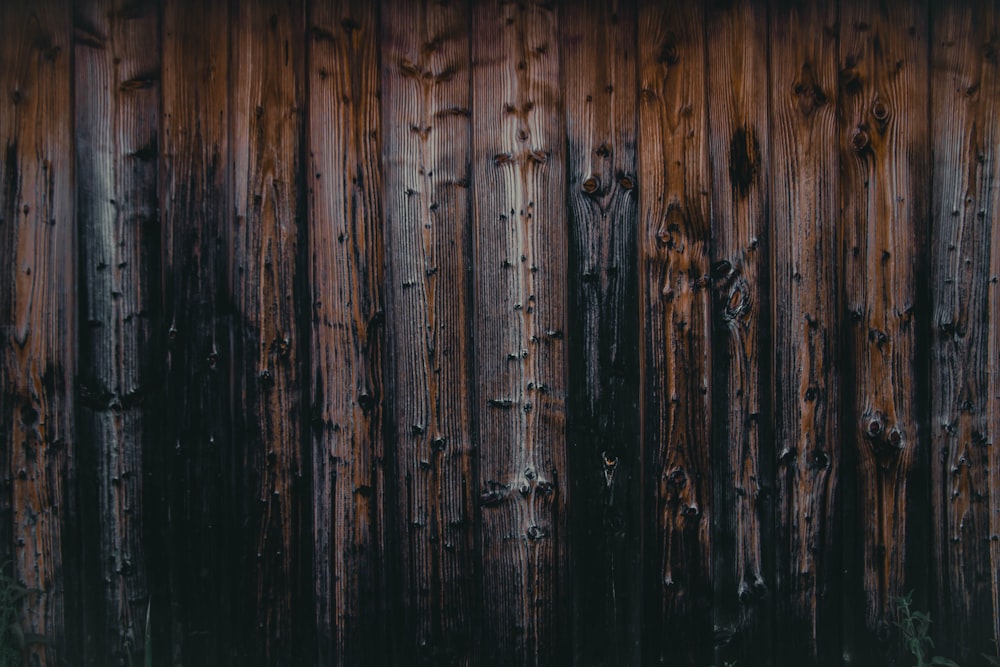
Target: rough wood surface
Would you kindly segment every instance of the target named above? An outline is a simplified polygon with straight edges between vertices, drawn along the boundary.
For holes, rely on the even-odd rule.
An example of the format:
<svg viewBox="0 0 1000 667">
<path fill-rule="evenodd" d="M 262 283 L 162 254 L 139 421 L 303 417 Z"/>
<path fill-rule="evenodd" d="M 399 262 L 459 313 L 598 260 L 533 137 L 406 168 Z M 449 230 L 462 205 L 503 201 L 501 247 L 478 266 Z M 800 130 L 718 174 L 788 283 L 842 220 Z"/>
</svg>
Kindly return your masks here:
<svg viewBox="0 0 1000 667">
<path fill-rule="evenodd" d="M 394 390 L 388 408 L 388 437 L 395 449 L 396 520 L 390 524 L 400 547 L 390 567 L 400 579 L 402 632 L 401 654 L 428 663 L 468 664 L 475 660 L 478 619 L 478 583 L 473 422 L 470 178 L 470 79 L 469 8 L 462 3 L 448 4 L 394 0 L 382 4 L 382 79 L 383 165 L 385 181 L 387 355 L 390 360 L 386 381 Z"/>
<path fill-rule="evenodd" d="M 998 413 L 995 409 L 996 384 L 990 387 L 990 363 L 996 363 L 997 315 L 989 300 L 996 291 L 996 256 L 991 254 L 991 241 L 1000 235 L 995 219 L 1000 209 L 998 162 L 1000 155 L 1000 126 L 996 106 L 1000 96 L 1000 73 L 997 66 L 1000 30 L 1000 13 L 994 3 L 969 1 L 935 5 L 931 21 L 931 108 L 934 163 L 933 194 L 932 280 L 934 299 L 932 330 L 932 413 L 930 423 L 933 506 L 935 510 L 935 575 L 940 605 L 937 650 L 963 664 L 971 664 L 983 652 L 995 653 L 996 647 L 988 640 L 997 633 L 994 609 L 998 572 L 992 546 L 997 535 L 998 486 L 993 471 L 1000 462 L 992 444 L 998 433 Z"/>
<path fill-rule="evenodd" d="M 300 665 L 308 661 L 309 638 L 304 630 L 311 621 L 312 585 L 306 572 L 313 555 L 303 538 L 311 533 L 307 511 L 311 503 L 305 481 L 306 408 L 303 402 L 308 339 L 305 333 L 308 311 L 304 306 L 308 291 L 304 270 L 304 225 L 300 222 L 305 212 L 301 159 L 305 97 L 303 25 L 304 3 L 262 0 L 234 5 L 230 21 L 230 136 L 234 214 L 229 251 L 229 284 L 235 312 L 233 378 L 235 440 L 241 442 L 241 455 L 234 452 L 236 511 L 247 523 L 247 533 L 239 536 L 234 564 L 247 584 L 237 604 L 238 642 L 248 662 L 271 665 Z"/>
<path fill-rule="evenodd" d="M 648 660 L 694 666 L 712 664 L 712 601 L 711 352 L 710 215 L 704 10 L 698 3 L 641 1 L 638 10 L 640 61 L 639 100 L 639 221 L 638 252 L 640 289 L 643 459 L 645 465 L 643 507 L 647 514 L 643 567 L 648 601 L 645 607 L 644 657 Z"/>
<path fill-rule="evenodd" d="M 706 19 L 708 60 L 709 140 L 712 175 L 712 277 L 714 289 L 713 334 L 713 421 L 715 449 L 720 455 L 713 463 L 713 495 L 716 513 L 713 546 L 717 661 L 736 660 L 742 665 L 761 664 L 771 652 L 771 609 L 774 588 L 772 535 L 773 453 L 769 432 L 769 388 L 768 217 L 769 140 L 767 97 L 767 7 L 747 0 L 710 7 Z"/>
<path fill-rule="evenodd" d="M 560 19 L 562 75 L 568 144 L 566 186 L 569 209 L 569 329 L 566 354 L 577 361 L 569 366 L 568 421 L 569 475 L 574 501 L 570 518 L 571 550 L 578 555 L 571 574 L 575 659 L 582 664 L 637 664 L 640 658 L 641 596 L 641 450 L 638 435 L 638 359 L 636 247 L 637 210 L 636 113 L 637 46 L 635 0 L 605 2 L 593 0 L 574 4 Z"/>
<path fill-rule="evenodd" d="M 996 233 L 1000 13 L 992 0 L 717 0 L 235 1 L 157 0 L 0 1 L 0 534 L 0 564 L 30 590 L 13 633 L 26 633 L 27 664 L 142 664 L 148 628 L 155 665 L 466 664 L 891 665 L 906 664 L 892 596 L 915 590 L 914 609 L 931 613 L 937 653 L 974 665 L 1000 628 L 1000 469 L 991 445 L 1000 427 L 1000 234 Z"/>
<path fill-rule="evenodd" d="M 837 493 L 840 472 L 838 342 L 836 255 L 838 199 L 836 2 L 787 2 L 776 0 L 771 4 L 769 61 L 772 155 L 782 157 L 771 162 L 771 246 L 770 277 L 772 288 L 774 454 L 777 461 L 775 480 L 776 621 L 776 664 L 801 665 L 840 664 L 839 647 L 840 604 Z"/>
<path fill-rule="evenodd" d="M 73 195 L 73 150 L 71 118 L 63 110 L 71 108 L 71 15 L 68 3 L 51 0 L 37 3 L 4 3 L 0 8 L 0 22 L 6 35 L 0 46 L 0 143 L 4 151 L 0 169 L 0 376 L 0 417 L 4 426 L 2 449 L 3 496 L 0 507 L 3 535 L 0 556 L 13 564 L 7 573 L 29 590 L 20 612 L 20 627 L 26 641 L 26 659 L 34 665 L 53 665 L 70 656 L 66 633 L 74 630 L 67 616 L 66 594 L 76 583 L 64 577 L 73 573 L 70 532 L 74 515 L 75 443 L 73 397 L 76 355 L 75 233 Z"/>
<path fill-rule="evenodd" d="M 148 568 L 156 574 L 156 586 L 151 586 L 153 641 L 156 654 L 169 656 L 174 665 L 222 665 L 232 646 L 232 597 L 235 591 L 232 552 L 238 531 L 232 519 L 231 374 L 235 371 L 227 257 L 232 219 L 228 131 L 229 15 L 224 4 L 174 0 L 163 5 L 159 200 L 162 229 L 161 317 L 158 332 L 162 393 L 155 398 L 159 411 L 149 464 L 154 475 L 148 481 L 151 526 L 158 534 L 153 548 L 147 550 Z M 155 71 L 130 81 L 129 86 L 143 86 Z"/>
<path fill-rule="evenodd" d="M 489 661 L 517 664 L 549 664 L 557 660 L 569 623 L 566 512 L 569 488 L 565 452 L 566 226 L 565 201 L 565 135 L 560 91 L 557 11 L 550 3 L 508 3 L 497 0 L 477 3 L 472 10 L 472 96 L 474 215 L 476 410 L 478 414 L 479 482 L 483 560 L 483 647 Z"/>
<path fill-rule="evenodd" d="M 930 314 L 919 309 L 918 278 L 920 240 L 927 217 L 928 163 L 928 115 L 927 26 L 924 6 L 845 0 L 841 5 L 840 42 L 841 263 L 846 337 L 843 366 L 847 372 L 842 440 L 848 464 L 855 468 L 857 491 L 851 502 L 856 508 L 844 525 L 858 526 L 856 546 L 845 565 L 852 573 L 847 588 L 864 592 L 856 613 L 846 620 L 856 626 L 862 619 L 866 627 L 850 650 L 866 660 L 876 660 L 865 646 L 872 638 L 889 639 L 893 597 L 918 589 L 926 593 L 927 585 L 915 571 L 925 559 L 926 540 L 921 538 L 927 507 L 916 501 L 926 494 L 919 489 L 921 458 L 926 451 L 918 405 L 918 338 L 922 320 Z"/>
<path fill-rule="evenodd" d="M 991 234 L 989 271 L 988 318 L 989 329 L 993 333 L 987 338 L 988 361 L 991 371 L 988 376 L 986 404 L 987 408 L 989 429 L 989 443 L 1000 433 L 1000 374 L 994 365 L 1000 357 L 1000 234 L 995 231 Z M 989 515 L 990 549 L 989 569 L 992 591 L 992 638 L 1000 641 L 1000 493 L 995 493 L 1000 487 L 1000 463 L 995 452 L 991 455 L 988 483 L 991 490 Z M 993 69 L 992 75 L 994 90 L 999 86 L 996 69 L 1000 56 L 1000 30 L 990 34 L 990 40 L 984 44 L 983 54 Z M 996 185 L 994 188 L 991 209 L 995 216 L 1000 210 L 1000 202 L 996 201 Z M 1000 644 L 994 644 L 993 655 L 1000 656 Z"/>
<path fill-rule="evenodd" d="M 384 469 L 382 356 L 384 347 L 382 206 L 381 199 L 378 38 L 379 25 L 375 6 L 362 0 L 345 0 L 332 3 L 311 3 L 308 27 L 308 168 L 309 196 L 308 227 L 311 336 L 309 381 L 312 439 L 312 503 L 318 664 L 379 664 L 387 647 L 384 576 L 386 490 Z"/>
<path fill-rule="evenodd" d="M 93 554 L 95 599 L 89 601 L 100 614 L 85 614 L 84 621 L 94 636 L 86 658 L 96 664 L 142 664 L 146 615 L 149 601 L 143 523 L 143 446 L 152 433 L 145 420 L 154 405 L 155 386 L 149 369 L 160 256 L 157 186 L 160 51 L 158 9 L 154 2 L 130 5 L 126 13 L 120 1 L 98 0 L 77 4 L 74 15 L 74 124 L 76 131 L 76 215 L 79 229 L 80 297 L 77 403 L 80 443 L 81 487 L 93 492 L 83 531 L 98 533 Z"/>
</svg>

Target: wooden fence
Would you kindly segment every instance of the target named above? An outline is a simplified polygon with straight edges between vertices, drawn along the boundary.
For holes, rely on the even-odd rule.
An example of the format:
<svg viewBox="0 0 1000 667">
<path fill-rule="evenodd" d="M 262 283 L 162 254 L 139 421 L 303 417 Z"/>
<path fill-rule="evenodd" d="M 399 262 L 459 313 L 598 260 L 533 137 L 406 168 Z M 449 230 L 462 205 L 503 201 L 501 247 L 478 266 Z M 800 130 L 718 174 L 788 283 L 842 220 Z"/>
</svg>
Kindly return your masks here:
<svg viewBox="0 0 1000 667">
<path fill-rule="evenodd" d="M 584 1 L 280 0 L 23 0 L 0 2 L 0 555 L 7 576 L 30 591 L 14 604 L 18 627 L 0 629 L 32 665 L 287 665 L 437 664 L 908 665 L 894 598 L 913 591 L 913 610 L 930 610 L 937 654 L 984 666 L 1000 624 L 1000 290 L 1000 8 L 995 1 L 593 0 Z"/>
</svg>

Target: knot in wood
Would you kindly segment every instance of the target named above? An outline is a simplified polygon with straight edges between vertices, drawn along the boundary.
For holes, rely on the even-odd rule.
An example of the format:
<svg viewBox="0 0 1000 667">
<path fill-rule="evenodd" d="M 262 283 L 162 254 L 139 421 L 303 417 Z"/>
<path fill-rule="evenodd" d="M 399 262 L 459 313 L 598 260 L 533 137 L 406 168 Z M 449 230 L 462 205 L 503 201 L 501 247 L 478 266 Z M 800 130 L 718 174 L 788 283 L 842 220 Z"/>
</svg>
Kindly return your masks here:
<svg viewBox="0 0 1000 667">
<path fill-rule="evenodd" d="M 528 538 L 532 540 L 538 540 L 543 538 L 547 536 L 547 531 L 543 528 L 536 525 L 532 525 L 527 529 L 526 533 Z"/>
<path fill-rule="evenodd" d="M 680 467 L 676 467 L 668 474 L 668 483 L 672 486 L 679 489 L 685 487 L 687 482 L 687 475 L 684 469 Z"/>
<path fill-rule="evenodd" d="M 591 175 L 582 182 L 581 189 L 587 194 L 591 195 L 597 193 L 600 188 L 600 181 L 598 175 Z"/>
<path fill-rule="evenodd" d="M 666 37 L 659 54 L 657 60 L 660 64 L 669 66 L 676 65 L 679 61 L 678 51 L 676 42 L 677 40 L 676 36 L 671 32 Z"/>
<path fill-rule="evenodd" d="M 867 131 L 859 127 L 852 136 L 851 143 L 855 151 L 860 153 L 866 150 L 870 144 L 870 136 Z"/>
<path fill-rule="evenodd" d="M 830 461 L 829 455 L 825 452 L 821 450 L 815 450 L 810 457 L 809 467 L 814 470 L 821 470 L 829 467 Z"/>
<path fill-rule="evenodd" d="M 548 160 L 549 156 L 547 152 L 536 150 L 532 150 L 527 153 L 527 158 L 529 162 L 533 162 L 537 164 L 546 164 Z"/>
<path fill-rule="evenodd" d="M 373 397 L 369 394 L 363 391 L 358 397 L 357 402 L 362 411 L 366 413 L 370 411 L 374 407 L 375 401 Z"/>
<path fill-rule="evenodd" d="M 487 483 L 487 490 L 482 493 L 479 498 L 480 505 L 485 508 L 494 507 L 500 504 L 506 498 L 509 493 L 509 486 L 501 484 L 490 479 Z"/>
<path fill-rule="evenodd" d="M 749 309 L 751 301 L 750 295 L 746 290 L 744 284 L 735 284 L 730 292 L 723 316 L 723 319 L 730 321 L 738 319 Z"/>
<path fill-rule="evenodd" d="M 717 280 L 724 280 L 730 277 L 733 272 L 733 265 L 727 260 L 723 259 L 714 263 L 712 266 L 712 277 Z"/>
<path fill-rule="evenodd" d="M 871 112 L 876 121 L 884 125 L 888 120 L 890 116 L 890 111 L 888 106 L 881 100 L 876 100 L 872 106 Z"/>
<path fill-rule="evenodd" d="M 555 490 L 553 483 L 548 481 L 542 480 L 535 485 L 536 493 L 541 496 L 547 496 L 552 494 Z"/>
</svg>

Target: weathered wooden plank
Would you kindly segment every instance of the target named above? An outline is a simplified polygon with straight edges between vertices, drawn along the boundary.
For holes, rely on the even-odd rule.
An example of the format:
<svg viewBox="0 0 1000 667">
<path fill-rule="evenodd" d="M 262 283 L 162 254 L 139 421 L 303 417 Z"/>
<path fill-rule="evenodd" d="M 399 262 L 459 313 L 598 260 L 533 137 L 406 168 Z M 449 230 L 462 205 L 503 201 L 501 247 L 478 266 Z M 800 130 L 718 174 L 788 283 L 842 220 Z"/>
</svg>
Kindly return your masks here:
<svg viewBox="0 0 1000 667">
<path fill-rule="evenodd" d="M 3 522 L 2 558 L 13 562 L 13 577 L 30 591 L 20 612 L 20 626 L 26 638 L 25 664 L 52 665 L 73 655 L 75 647 L 67 647 L 67 634 L 73 631 L 64 593 L 76 585 L 66 574 L 74 567 L 68 534 L 72 531 L 75 442 L 72 393 L 75 370 L 75 235 L 72 170 L 71 17 L 69 3 L 52 0 L 35 3 L 3 3 L 0 7 L 0 23 L 6 30 L 0 49 L 0 140 L 4 153 L 0 171 L 0 259 L 3 275 L 0 285 L 0 419 L 2 425 L 3 489 L 0 518 Z"/>
<path fill-rule="evenodd" d="M 305 630 L 314 620 L 310 607 L 313 586 L 308 571 L 313 554 L 304 538 L 312 533 L 307 511 L 311 502 L 304 482 L 307 411 L 302 404 L 308 337 L 302 324 L 308 317 L 301 223 L 305 208 L 301 145 L 304 105 L 304 3 L 262 0 L 233 6 L 231 18 L 230 131 L 234 212 L 229 279 L 236 313 L 234 359 L 235 434 L 242 451 L 236 511 L 249 532 L 238 542 L 235 566 L 242 567 L 241 580 L 255 585 L 239 587 L 236 607 L 239 626 L 234 644 L 246 661 L 270 665 L 308 664 L 311 643 Z"/>
<path fill-rule="evenodd" d="M 151 585 L 154 652 L 183 665 L 223 664 L 232 646 L 231 582 L 235 579 L 232 554 L 240 529 L 232 519 L 231 375 L 234 371 L 227 249 L 231 243 L 232 197 L 230 182 L 228 127 L 229 15 L 225 4 L 173 0 L 162 5 L 162 39 L 160 201 L 162 220 L 162 295 L 160 331 L 164 392 L 159 404 L 158 442 L 151 460 L 150 498 L 153 526 L 159 529 L 157 544 L 147 552 L 148 571 L 156 573 L 156 586 Z M 142 86 L 144 76 L 128 85 Z"/>
<path fill-rule="evenodd" d="M 642 433 L 647 533 L 643 553 L 647 598 L 643 653 L 647 661 L 693 666 L 712 664 L 712 606 L 711 366 L 710 215 L 704 8 L 698 3 L 641 1 L 638 13 L 640 59 L 639 112 L 641 143 L 639 147 L 639 201 L 641 225 L 639 234 L 642 402 Z"/>
<path fill-rule="evenodd" d="M 770 5 L 769 56 L 772 164 L 771 173 L 771 247 L 770 276 L 772 287 L 774 445 L 777 462 L 775 483 L 776 625 L 779 629 L 775 657 L 776 664 L 803 665 L 840 664 L 840 545 L 837 541 L 837 494 L 840 473 L 838 343 L 836 259 L 837 237 L 838 128 L 836 115 L 837 79 L 837 2 L 774 2 Z"/>
<path fill-rule="evenodd" d="M 382 4 L 382 111 L 386 265 L 386 304 L 388 377 L 388 438 L 395 446 L 396 505 L 386 509 L 397 518 L 391 527 L 400 546 L 395 570 L 401 579 L 401 652 L 407 659 L 452 664 L 474 662 L 479 607 L 474 493 L 476 489 L 472 391 L 470 183 L 469 160 L 471 127 L 469 9 L 464 3 L 444 4 L 429 1 L 391 0 Z"/>
<path fill-rule="evenodd" d="M 634 0 L 607 2 L 592 0 L 567 5 L 560 18 L 561 55 L 568 144 L 566 185 L 570 216 L 568 231 L 570 291 L 568 353 L 570 357 L 567 432 L 572 454 L 568 461 L 574 501 L 570 509 L 574 635 L 575 659 L 583 664 L 636 664 L 640 661 L 641 593 L 641 450 L 638 436 L 639 414 L 636 245 L 637 209 L 636 141 L 637 27 Z"/>
<path fill-rule="evenodd" d="M 935 577 L 940 608 L 935 613 L 938 652 L 970 665 L 983 652 L 996 652 L 990 639 L 996 635 L 994 596 L 998 579 L 996 562 L 991 555 L 991 537 L 995 537 L 999 487 L 991 483 L 991 472 L 1000 462 L 991 445 L 998 432 L 997 411 L 991 411 L 990 369 L 996 367 L 997 356 L 990 356 L 991 340 L 998 338 L 995 311 L 989 308 L 996 270 L 991 271 L 991 240 L 1000 235 L 994 219 L 1000 209 L 997 166 L 1000 155 L 1000 76 L 997 65 L 1000 30 L 1000 13 L 994 3 L 969 1 L 934 5 L 931 21 L 931 85 L 932 149 L 934 157 L 931 260 L 934 295 L 932 353 L 932 503 L 935 514 Z"/>
<path fill-rule="evenodd" d="M 558 649 L 565 644 L 570 614 L 566 589 L 567 559 L 566 509 L 569 491 L 565 447 L 566 228 L 564 159 L 565 139 L 560 91 L 557 11 L 550 3 L 485 1 L 474 5 L 472 27 L 473 143 L 476 391 L 478 418 L 483 594 L 483 647 L 491 661 L 524 664 L 556 663 Z"/>
<path fill-rule="evenodd" d="M 97 664 L 142 664 L 146 616 L 149 600 L 143 538 L 143 444 L 150 439 L 146 418 L 155 402 L 147 398 L 155 391 L 149 369 L 159 265 L 160 238 L 157 183 L 160 51 L 158 9 L 153 2 L 125 5 L 114 0 L 95 0 L 76 4 L 74 16 L 74 109 L 77 211 L 81 273 L 77 407 L 81 462 L 88 460 L 95 467 L 81 470 L 81 488 L 95 488 L 94 520 L 86 524 L 85 548 L 94 554 L 97 599 L 89 600 L 84 621 L 96 628 L 87 659 Z"/>
<path fill-rule="evenodd" d="M 362 0 L 346 0 L 330 3 L 311 3 L 309 23 L 308 179 L 310 183 L 308 225 L 312 325 L 310 343 L 312 434 L 313 527 L 318 653 L 319 664 L 378 664 L 387 646 L 384 577 L 384 514 L 386 506 L 384 475 L 382 353 L 384 342 L 382 289 L 383 257 L 381 198 L 378 41 L 379 25 L 374 6 Z"/>
<path fill-rule="evenodd" d="M 846 323 L 844 425 L 841 430 L 846 464 L 857 468 L 856 496 L 848 501 L 858 509 L 844 520 L 855 529 L 857 547 L 845 564 L 855 580 L 846 585 L 864 599 L 850 598 L 845 608 L 854 610 L 844 621 L 857 626 L 862 619 L 868 630 L 849 640 L 848 654 L 862 661 L 876 661 L 870 639 L 890 637 L 892 597 L 914 589 L 926 592 L 926 585 L 912 570 L 923 565 L 925 542 L 920 536 L 924 522 L 918 518 L 930 510 L 914 501 L 925 494 L 919 481 L 920 460 L 925 452 L 918 411 L 918 334 L 921 318 L 930 314 L 918 312 L 917 272 L 923 223 L 928 214 L 927 98 L 928 94 L 926 7 L 909 3 L 870 3 L 863 0 L 846 0 L 841 4 L 840 47 L 841 262 L 845 304 L 840 319 Z M 845 626 L 845 632 L 854 637 L 854 629 Z"/>
<path fill-rule="evenodd" d="M 769 389 L 768 283 L 768 216 L 769 134 L 767 112 L 767 6 L 749 1 L 719 3 L 707 11 L 707 29 L 710 162 L 712 166 L 712 278 L 714 282 L 713 345 L 713 420 L 716 451 L 727 454 L 713 461 L 713 495 L 716 507 L 714 545 L 715 624 L 717 628 L 717 660 L 737 660 L 741 665 L 767 663 L 771 654 L 772 552 L 771 548 L 773 472 L 772 452 L 767 434 Z"/>
<path fill-rule="evenodd" d="M 988 362 L 989 368 L 986 403 L 989 431 L 985 434 L 989 443 L 1000 431 L 1000 233 L 993 231 L 991 235 L 989 272 L 988 319 L 989 330 L 992 334 L 987 337 Z M 997 642 L 993 648 L 992 654 L 1000 657 L 1000 493 L 995 493 L 1000 487 L 1000 465 L 995 450 L 991 457 L 989 468 L 990 507 L 989 511 L 990 553 L 989 569 L 992 589 L 992 635 Z M 984 44 L 983 55 L 993 70 L 991 74 L 993 90 L 997 90 L 998 83 L 995 69 L 1000 61 L 1000 31 L 993 31 L 990 36 L 990 40 Z M 1000 206 L 995 198 L 998 189 L 994 186 L 990 211 L 1000 211 Z M 996 162 L 990 160 L 991 167 L 995 169 Z"/>
</svg>

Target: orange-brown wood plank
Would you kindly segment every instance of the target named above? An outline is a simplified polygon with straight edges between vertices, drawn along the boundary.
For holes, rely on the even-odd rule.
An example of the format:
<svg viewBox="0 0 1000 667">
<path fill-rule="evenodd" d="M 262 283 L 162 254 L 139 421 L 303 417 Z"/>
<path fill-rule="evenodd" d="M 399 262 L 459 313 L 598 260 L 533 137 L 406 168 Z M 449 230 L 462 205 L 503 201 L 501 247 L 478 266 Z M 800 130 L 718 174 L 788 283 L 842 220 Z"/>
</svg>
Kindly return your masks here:
<svg viewBox="0 0 1000 667">
<path fill-rule="evenodd" d="M 774 454 L 777 459 L 775 489 L 776 625 L 779 631 L 774 664 L 840 665 L 840 543 L 836 541 L 838 522 L 836 506 L 840 468 L 838 347 L 840 326 L 837 316 L 838 283 L 836 277 L 838 199 L 837 50 L 837 2 L 792 2 L 774 1 L 770 7 L 769 52 L 771 127 L 771 245 L 770 278 L 772 287 Z"/>
<path fill-rule="evenodd" d="M 242 585 L 235 590 L 238 629 L 234 644 L 246 660 L 271 665 L 298 665 L 308 663 L 309 637 L 304 631 L 314 620 L 309 608 L 314 588 L 305 572 L 313 557 L 307 537 L 311 532 L 307 512 L 311 503 L 304 480 L 308 417 L 303 401 L 305 381 L 303 362 L 308 356 L 307 316 L 308 287 L 304 270 L 304 212 L 302 137 L 305 105 L 303 2 L 260 1 L 234 5 L 230 21 L 231 55 L 229 136 L 232 158 L 233 221 L 229 247 L 229 283 L 234 306 L 234 430 L 242 452 L 233 458 L 241 463 L 236 470 L 235 510 L 249 531 L 237 539 L 234 567 L 239 568 Z"/>
<path fill-rule="evenodd" d="M 386 507 L 384 466 L 382 356 L 384 347 L 382 206 L 381 202 L 378 20 L 374 5 L 363 0 L 311 3 L 308 24 L 308 99 L 307 157 L 310 310 L 311 325 L 309 386 L 311 393 L 313 528 L 318 663 L 323 664 L 379 664 L 387 647 L 384 572 L 384 514 Z"/>
<path fill-rule="evenodd" d="M 993 2 L 934 3 L 931 21 L 931 92 L 933 171 L 933 237 L 930 245 L 934 299 L 932 330 L 932 411 L 930 420 L 932 489 L 935 524 L 935 576 L 939 608 L 934 615 L 937 651 L 963 664 L 973 664 L 982 652 L 995 654 L 997 648 L 990 640 L 997 632 L 995 608 L 998 573 L 993 544 L 997 534 L 1000 494 L 995 471 L 1000 462 L 992 443 L 1000 436 L 1000 413 L 996 409 L 996 370 L 997 309 L 989 300 L 997 293 L 997 261 L 995 240 L 1000 234 L 996 217 L 1000 211 L 998 162 L 1000 158 L 1000 11 Z"/>
<path fill-rule="evenodd" d="M 768 182 L 770 171 L 767 89 L 767 5 L 747 0 L 710 6 L 706 18 L 708 62 L 709 146 L 712 175 L 712 275 L 714 296 L 713 327 L 713 434 L 717 455 L 713 461 L 714 527 L 714 616 L 717 629 L 717 660 L 737 660 L 740 665 L 764 664 L 771 652 L 772 558 L 773 451 L 767 429 L 771 420 L 767 409 L 770 344 L 768 330 Z"/>
<path fill-rule="evenodd" d="M 163 376 L 162 395 L 157 397 L 157 440 L 150 444 L 149 515 L 156 541 L 147 552 L 147 567 L 156 575 L 156 586 L 151 585 L 154 654 L 182 665 L 222 664 L 232 649 L 234 563 L 232 557 L 240 526 L 232 517 L 232 374 L 235 370 L 228 259 L 233 220 L 229 160 L 229 13 L 225 4 L 172 0 L 161 5 L 162 56 L 159 199 L 162 229 L 161 268 L 161 315 L 157 335 L 163 360 L 157 369 Z"/>
<path fill-rule="evenodd" d="M 566 640 L 569 616 L 566 508 L 569 490 L 566 465 L 565 416 L 566 277 L 565 142 L 559 75 L 558 11 L 550 3 L 485 1 L 474 4 L 472 26 L 472 87 L 475 308 L 475 367 L 478 431 L 483 593 L 483 648 L 489 661 L 517 664 L 553 664 Z"/>
<path fill-rule="evenodd" d="M 572 483 L 571 530 L 574 654 L 581 663 L 636 664 L 640 660 L 641 596 L 641 460 L 638 411 L 639 403 L 636 247 L 637 209 L 636 141 L 637 29 L 634 0 L 607 2 L 591 1 L 567 4 L 560 17 L 562 75 L 568 142 L 566 189 L 569 206 L 569 329 L 575 334 L 568 337 L 569 380 L 567 437 L 570 449 L 569 474 Z"/>
<path fill-rule="evenodd" d="M 385 283 L 388 372 L 388 435 L 395 448 L 396 504 L 385 509 L 397 518 L 389 525 L 399 546 L 393 568 L 399 579 L 399 599 L 393 606 L 401 613 L 400 650 L 408 659 L 453 664 L 474 662 L 478 604 L 475 454 L 473 424 L 470 180 L 469 163 L 471 127 L 469 9 L 464 3 L 444 4 L 430 1 L 391 0 L 382 4 L 382 101 L 385 232 L 387 274 Z"/>
<path fill-rule="evenodd" d="M 845 628 L 849 645 L 844 651 L 862 661 L 877 660 L 875 638 L 890 638 L 894 597 L 919 588 L 918 596 L 926 594 L 927 583 L 914 571 L 926 562 L 926 507 L 916 501 L 927 494 L 919 472 L 926 449 L 918 406 L 918 373 L 925 363 L 917 354 L 919 332 L 930 313 L 919 310 L 918 275 L 920 245 L 928 217 L 928 68 L 926 6 L 902 2 L 872 3 L 862 0 L 843 0 L 840 15 L 840 223 L 841 247 L 839 252 L 844 302 L 840 315 L 845 327 L 844 370 L 844 416 L 841 431 L 846 466 L 856 478 L 856 488 L 845 501 L 856 508 L 845 520 L 854 537 L 845 564 L 850 579 L 846 584 Z"/>
<path fill-rule="evenodd" d="M 646 595 L 643 655 L 647 661 L 694 666 L 712 664 L 712 582 L 711 353 L 710 214 L 704 10 L 699 3 L 677 2 L 664 3 L 641 0 L 638 11 L 640 75 L 639 84 L 639 191 L 640 226 L 638 239 L 640 296 L 643 475 L 646 531 L 642 556 Z"/>
<path fill-rule="evenodd" d="M 160 53 L 159 46 L 159 10 L 154 2 L 127 4 L 113 0 L 96 0 L 76 4 L 74 16 L 74 108 L 77 215 L 79 233 L 80 289 L 78 391 L 79 462 L 87 468 L 79 478 L 82 494 L 87 495 L 84 549 L 93 556 L 93 597 L 88 599 L 84 620 L 94 635 L 88 658 L 99 664 L 140 664 L 144 659 L 146 613 L 149 601 L 144 539 L 143 446 L 153 438 L 147 417 L 156 406 L 154 377 L 150 372 L 154 314 L 159 305 L 158 284 L 160 241 L 157 188 Z"/>
<path fill-rule="evenodd" d="M 25 636 L 24 660 L 34 665 L 55 665 L 73 652 L 67 649 L 67 634 L 74 632 L 74 619 L 67 618 L 67 594 L 79 584 L 65 574 L 74 568 L 71 549 L 74 514 L 75 449 L 73 383 L 75 374 L 76 280 L 71 97 L 71 9 L 66 1 L 0 4 L 0 21 L 5 33 L 0 49 L 0 145 L 4 153 L 0 165 L 0 410 L 4 485 L 0 513 L 3 523 L 2 557 L 13 564 L 7 574 L 28 590 L 19 610 L 19 631 Z"/>
</svg>

